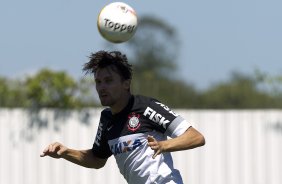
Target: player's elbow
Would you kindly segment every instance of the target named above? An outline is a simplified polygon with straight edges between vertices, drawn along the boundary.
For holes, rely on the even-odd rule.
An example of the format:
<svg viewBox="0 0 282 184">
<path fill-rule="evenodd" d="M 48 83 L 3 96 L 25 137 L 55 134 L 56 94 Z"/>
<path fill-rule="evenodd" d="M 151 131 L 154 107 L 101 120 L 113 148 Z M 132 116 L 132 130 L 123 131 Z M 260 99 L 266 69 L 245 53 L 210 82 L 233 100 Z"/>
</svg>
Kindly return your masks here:
<svg viewBox="0 0 282 184">
<path fill-rule="evenodd" d="M 205 144 L 205 137 L 201 134 L 198 135 L 196 141 L 197 139 L 196 143 L 197 141 L 197 144 L 200 148 L 200 146 L 204 146 Z"/>
<path fill-rule="evenodd" d="M 106 165 L 104 164 L 99 162 L 97 163 L 90 163 L 84 166 L 87 168 L 94 169 L 100 169 L 104 167 Z"/>
<path fill-rule="evenodd" d="M 107 159 L 101 159 L 97 157 L 93 156 L 93 159 L 90 165 L 91 165 L 91 168 L 95 169 L 99 169 L 104 167 L 106 163 Z"/>
<path fill-rule="evenodd" d="M 195 129 L 191 127 L 192 128 L 187 129 L 190 131 L 186 133 L 190 133 L 191 137 L 189 135 L 189 139 L 193 140 L 192 141 L 192 145 L 191 147 L 193 148 L 203 146 L 205 145 L 205 138 L 200 132 Z"/>
</svg>

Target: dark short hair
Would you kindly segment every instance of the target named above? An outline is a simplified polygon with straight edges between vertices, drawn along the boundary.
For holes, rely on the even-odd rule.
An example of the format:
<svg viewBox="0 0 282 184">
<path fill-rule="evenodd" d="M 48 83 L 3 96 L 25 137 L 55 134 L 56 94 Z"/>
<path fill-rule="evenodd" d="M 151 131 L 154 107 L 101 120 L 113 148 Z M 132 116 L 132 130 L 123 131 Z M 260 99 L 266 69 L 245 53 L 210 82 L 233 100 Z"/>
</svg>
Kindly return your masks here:
<svg viewBox="0 0 282 184">
<path fill-rule="evenodd" d="M 86 74 L 90 73 L 95 74 L 98 69 L 103 68 L 110 66 L 114 66 L 111 68 L 116 71 L 122 78 L 126 80 L 128 79 L 132 79 L 132 65 L 128 63 L 127 56 L 118 51 L 114 51 L 108 52 L 103 50 L 95 53 L 91 53 L 89 57 L 90 61 L 84 64 L 83 69 L 83 70 Z"/>
</svg>

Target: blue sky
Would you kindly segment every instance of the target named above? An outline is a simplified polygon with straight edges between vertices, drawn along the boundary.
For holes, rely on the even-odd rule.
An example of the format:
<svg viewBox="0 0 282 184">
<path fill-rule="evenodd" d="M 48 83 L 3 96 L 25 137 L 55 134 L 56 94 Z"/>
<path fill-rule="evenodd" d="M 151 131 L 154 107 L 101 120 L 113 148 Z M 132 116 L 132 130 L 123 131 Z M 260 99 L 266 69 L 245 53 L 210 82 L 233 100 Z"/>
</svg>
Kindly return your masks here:
<svg viewBox="0 0 282 184">
<path fill-rule="evenodd" d="M 179 1 L 149 0 L 123 0 L 134 8 L 139 16 L 146 15 L 151 15 L 163 20 L 175 28 L 181 41 L 180 55 L 177 61 L 179 68 L 177 73 L 179 78 L 200 88 L 204 88 L 221 81 L 225 81 L 229 78 L 232 71 L 237 71 L 252 74 L 256 68 L 271 75 L 282 75 L 282 69 L 282 0 L 223 0 Z M 104 5 L 114 1 L 96 0 L 82 0 L 78 1 L 72 0 L 0 0 L 0 76 L 18 78 L 35 72 L 43 67 L 47 67 L 56 70 L 63 70 L 77 78 L 82 77 L 81 67 L 87 60 L 87 56 L 92 52 L 109 49 L 99 34 L 96 25 L 96 20 L 99 12 Z M 122 48 L 122 44 L 115 47 Z"/>
</svg>

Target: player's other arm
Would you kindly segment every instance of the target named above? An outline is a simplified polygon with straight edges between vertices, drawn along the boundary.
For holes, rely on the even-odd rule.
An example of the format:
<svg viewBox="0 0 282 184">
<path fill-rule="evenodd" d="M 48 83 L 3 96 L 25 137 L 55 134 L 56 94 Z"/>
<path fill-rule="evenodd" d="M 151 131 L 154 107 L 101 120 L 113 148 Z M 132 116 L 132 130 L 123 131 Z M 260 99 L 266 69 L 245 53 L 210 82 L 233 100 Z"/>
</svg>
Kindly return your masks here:
<svg viewBox="0 0 282 184">
<path fill-rule="evenodd" d="M 192 127 L 190 127 L 181 135 L 175 138 L 171 139 L 161 142 L 162 145 L 165 152 L 170 152 L 184 150 L 191 149 L 202 146 L 205 144 L 205 139 L 203 135 L 194 128 Z"/>
<path fill-rule="evenodd" d="M 53 158 L 64 158 L 64 159 L 76 164 L 84 167 L 97 169 L 102 168 L 105 164 L 107 160 L 108 159 L 103 159 L 96 157 L 93 153 L 91 149 L 85 150 L 76 150 L 68 148 L 60 143 L 56 142 L 56 143 L 51 144 L 45 148 L 43 152 L 40 156 L 42 156 L 40 157 L 49 156 Z"/>
<path fill-rule="evenodd" d="M 163 152 L 172 152 L 176 151 L 192 149 L 198 147 L 203 146 L 205 143 L 205 139 L 203 135 L 194 128 L 192 127 L 190 127 L 181 135 L 175 138 L 163 141 L 157 141 L 154 137 L 150 136 L 148 138 L 148 145 L 155 151 L 155 155 L 154 153 L 153 158 L 154 158 L 159 154 Z"/>
</svg>

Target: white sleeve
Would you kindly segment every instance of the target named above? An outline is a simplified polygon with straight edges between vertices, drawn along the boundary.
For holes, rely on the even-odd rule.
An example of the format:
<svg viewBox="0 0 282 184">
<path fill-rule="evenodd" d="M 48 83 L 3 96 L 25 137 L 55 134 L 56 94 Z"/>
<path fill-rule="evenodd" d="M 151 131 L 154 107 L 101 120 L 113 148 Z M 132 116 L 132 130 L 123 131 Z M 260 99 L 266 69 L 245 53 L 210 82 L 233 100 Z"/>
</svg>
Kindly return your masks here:
<svg viewBox="0 0 282 184">
<path fill-rule="evenodd" d="M 167 129 L 165 133 L 165 135 L 170 137 L 173 138 L 174 138 L 183 134 L 188 128 L 192 126 L 190 123 L 180 116 L 179 116 L 175 118 L 172 122 Z"/>
</svg>

